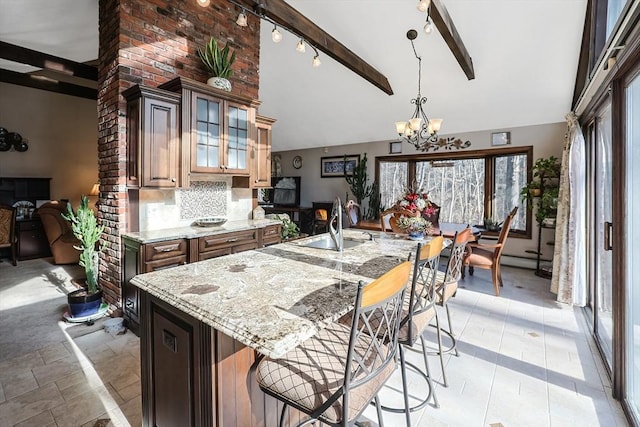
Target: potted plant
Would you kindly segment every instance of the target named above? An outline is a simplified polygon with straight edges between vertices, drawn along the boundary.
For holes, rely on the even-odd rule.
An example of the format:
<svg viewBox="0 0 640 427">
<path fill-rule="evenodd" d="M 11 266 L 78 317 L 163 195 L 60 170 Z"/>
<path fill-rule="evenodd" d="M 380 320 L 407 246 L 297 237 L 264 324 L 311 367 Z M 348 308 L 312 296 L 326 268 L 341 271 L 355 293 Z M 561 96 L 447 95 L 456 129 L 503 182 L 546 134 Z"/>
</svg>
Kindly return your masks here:
<svg viewBox="0 0 640 427">
<path fill-rule="evenodd" d="M 100 250 L 99 241 L 104 229 L 104 225 L 99 225 L 87 197 L 83 195 L 79 207 L 74 214 L 71 204 L 67 205 L 68 214 L 62 214 L 63 218 L 70 222 L 74 236 L 81 242 L 75 248 L 81 251 L 79 265 L 85 268 L 86 280 L 86 287 L 72 292 L 68 294 L 69 309 L 73 317 L 82 317 L 97 313 L 102 301 L 102 292 L 98 287 L 98 255 Z"/>
<path fill-rule="evenodd" d="M 207 84 L 220 89 L 231 92 L 231 84 L 228 79 L 234 71 L 230 68 L 235 61 L 236 55 L 235 51 L 231 52 L 228 40 L 223 49 L 219 48 L 218 44 L 213 36 L 203 50 L 198 48 L 197 52 L 203 63 L 212 77 L 208 79 Z"/>
</svg>

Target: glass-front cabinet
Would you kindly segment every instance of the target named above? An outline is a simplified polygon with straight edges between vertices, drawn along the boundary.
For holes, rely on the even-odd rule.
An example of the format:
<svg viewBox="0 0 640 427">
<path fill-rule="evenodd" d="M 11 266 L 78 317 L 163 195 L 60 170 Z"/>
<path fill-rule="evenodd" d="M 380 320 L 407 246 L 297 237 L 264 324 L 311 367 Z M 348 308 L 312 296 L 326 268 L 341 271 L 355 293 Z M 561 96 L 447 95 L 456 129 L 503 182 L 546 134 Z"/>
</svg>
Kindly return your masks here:
<svg viewBox="0 0 640 427">
<path fill-rule="evenodd" d="M 255 109 L 259 105 L 258 101 L 244 96 L 219 90 L 202 83 L 180 77 L 163 84 L 162 88 L 182 94 L 182 150 L 184 182 L 204 177 L 208 174 L 229 174 L 235 177 L 250 176 L 251 151 L 256 137 Z"/>
</svg>

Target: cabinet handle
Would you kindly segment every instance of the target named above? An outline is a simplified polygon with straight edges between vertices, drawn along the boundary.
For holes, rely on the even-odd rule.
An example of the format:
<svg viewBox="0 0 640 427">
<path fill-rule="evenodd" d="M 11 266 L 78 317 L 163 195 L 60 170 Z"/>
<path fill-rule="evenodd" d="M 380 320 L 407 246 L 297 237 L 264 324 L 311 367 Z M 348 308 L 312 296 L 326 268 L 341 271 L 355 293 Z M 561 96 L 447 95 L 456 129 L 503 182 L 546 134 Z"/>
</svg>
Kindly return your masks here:
<svg viewBox="0 0 640 427">
<path fill-rule="evenodd" d="M 174 250 L 178 250 L 179 246 L 180 245 L 175 244 L 173 245 L 157 246 L 153 249 L 157 252 L 170 252 Z"/>
<path fill-rule="evenodd" d="M 605 221 L 604 226 L 604 250 L 607 251 L 611 251 L 612 249 L 612 243 L 611 239 L 612 239 L 611 233 L 612 229 L 612 222 Z"/>
<path fill-rule="evenodd" d="M 227 240 L 227 244 L 228 243 L 234 242 L 238 240 L 238 238 L 231 238 Z"/>
<path fill-rule="evenodd" d="M 134 306 L 134 302 L 131 300 L 127 299 L 125 304 L 126 304 L 127 309 L 128 308 L 130 308 Z"/>
<path fill-rule="evenodd" d="M 176 178 L 171 178 L 171 182 L 175 183 L 176 182 Z"/>
</svg>

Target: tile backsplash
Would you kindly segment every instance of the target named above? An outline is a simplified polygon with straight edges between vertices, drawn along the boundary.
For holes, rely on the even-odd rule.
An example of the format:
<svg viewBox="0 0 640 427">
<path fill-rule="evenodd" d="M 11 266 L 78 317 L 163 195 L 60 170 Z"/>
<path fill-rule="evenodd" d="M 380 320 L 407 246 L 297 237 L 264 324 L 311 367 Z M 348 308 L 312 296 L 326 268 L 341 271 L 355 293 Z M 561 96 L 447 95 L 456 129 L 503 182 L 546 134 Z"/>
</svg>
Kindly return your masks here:
<svg viewBox="0 0 640 427">
<path fill-rule="evenodd" d="M 191 225 L 195 219 L 214 216 L 222 216 L 232 220 L 250 219 L 252 206 L 252 194 L 251 189 L 231 188 L 231 178 L 221 177 L 220 180 L 192 182 L 189 188 L 173 190 L 160 190 L 140 189 L 139 209 L 140 231 L 154 230 L 186 226 Z"/>
</svg>

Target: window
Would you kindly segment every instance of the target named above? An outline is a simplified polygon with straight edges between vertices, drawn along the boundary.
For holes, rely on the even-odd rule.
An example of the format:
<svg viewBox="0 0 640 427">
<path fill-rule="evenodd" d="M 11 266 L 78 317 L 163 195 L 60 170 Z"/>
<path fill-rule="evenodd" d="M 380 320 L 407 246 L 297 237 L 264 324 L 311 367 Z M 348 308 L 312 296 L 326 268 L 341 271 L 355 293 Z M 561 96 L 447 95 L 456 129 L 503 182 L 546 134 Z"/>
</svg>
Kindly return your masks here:
<svg viewBox="0 0 640 427">
<path fill-rule="evenodd" d="M 532 147 L 513 147 L 503 149 L 468 151 L 463 152 L 423 154 L 408 156 L 376 157 L 376 179 L 380 186 L 382 208 L 388 208 L 396 202 L 410 183 L 415 183 L 417 188 L 428 193 L 430 199 L 441 207 L 440 222 L 466 223 L 474 225 L 483 224 L 484 218 L 492 218 L 500 222 L 505 218 L 514 206 L 519 206 L 518 213 L 512 224 L 512 233 L 531 237 L 531 215 L 525 204 L 520 202 L 520 190 L 526 183 L 532 160 Z"/>
</svg>

